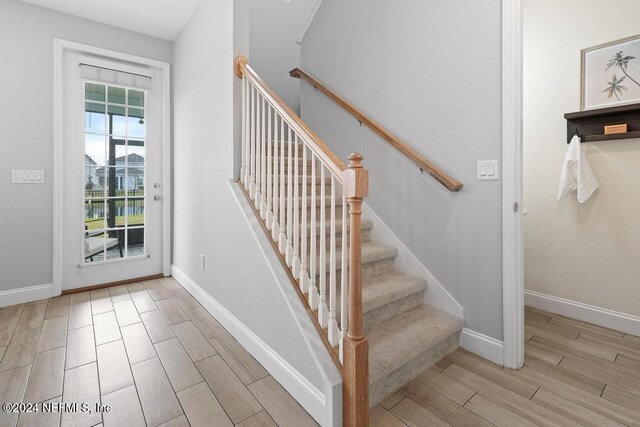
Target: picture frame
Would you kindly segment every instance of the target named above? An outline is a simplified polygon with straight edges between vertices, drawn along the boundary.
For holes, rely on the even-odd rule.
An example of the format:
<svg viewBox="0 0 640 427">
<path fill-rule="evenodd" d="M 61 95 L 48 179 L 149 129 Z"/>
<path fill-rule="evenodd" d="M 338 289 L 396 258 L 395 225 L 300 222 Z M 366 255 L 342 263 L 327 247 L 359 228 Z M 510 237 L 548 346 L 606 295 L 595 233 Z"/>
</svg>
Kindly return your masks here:
<svg viewBox="0 0 640 427">
<path fill-rule="evenodd" d="M 636 103 L 640 103 L 640 34 L 581 50 L 581 110 L 588 110 Z"/>
</svg>

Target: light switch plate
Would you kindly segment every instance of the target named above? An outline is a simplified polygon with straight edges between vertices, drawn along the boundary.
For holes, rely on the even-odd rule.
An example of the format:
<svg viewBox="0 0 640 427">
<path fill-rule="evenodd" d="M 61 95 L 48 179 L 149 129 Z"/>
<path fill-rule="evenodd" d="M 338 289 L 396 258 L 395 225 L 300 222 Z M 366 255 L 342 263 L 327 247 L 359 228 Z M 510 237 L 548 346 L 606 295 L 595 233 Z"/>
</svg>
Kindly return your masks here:
<svg viewBox="0 0 640 427">
<path fill-rule="evenodd" d="M 498 160 L 486 160 L 482 161 L 477 161 L 477 180 L 499 180 L 499 167 Z"/>
<path fill-rule="evenodd" d="M 45 182 L 45 175 L 44 170 L 12 170 L 12 184 L 41 184 Z"/>
</svg>

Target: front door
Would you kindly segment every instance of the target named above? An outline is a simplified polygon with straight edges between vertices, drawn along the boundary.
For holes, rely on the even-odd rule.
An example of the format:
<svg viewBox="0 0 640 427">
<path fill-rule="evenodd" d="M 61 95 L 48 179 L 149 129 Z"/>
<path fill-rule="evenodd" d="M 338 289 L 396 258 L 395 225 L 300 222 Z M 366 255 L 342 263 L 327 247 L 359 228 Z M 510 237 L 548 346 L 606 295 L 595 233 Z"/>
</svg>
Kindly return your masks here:
<svg viewBox="0 0 640 427">
<path fill-rule="evenodd" d="M 95 61 L 78 55 L 67 55 L 69 70 L 76 70 L 65 77 L 65 113 L 69 117 L 65 120 L 64 171 L 64 194 L 62 290 L 73 289 L 154 275 L 162 273 L 163 195 L 165 184 L 162 180 L 162 134 L 163 130 L 162 97 L 162 73 L 144 69 L 136 70 L 116 62 Z"/>
</svg>

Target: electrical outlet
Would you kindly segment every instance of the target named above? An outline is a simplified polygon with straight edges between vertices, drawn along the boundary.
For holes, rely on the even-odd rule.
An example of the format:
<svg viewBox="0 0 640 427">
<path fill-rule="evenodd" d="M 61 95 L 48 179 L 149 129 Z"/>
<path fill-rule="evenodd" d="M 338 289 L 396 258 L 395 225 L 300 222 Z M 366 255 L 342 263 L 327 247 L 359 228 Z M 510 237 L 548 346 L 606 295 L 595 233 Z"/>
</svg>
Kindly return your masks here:
<svg viewBox="0 0 640 427">
<path fill-rule="evenodd" d="M 201 268 L 204 270 L 205 270 L 205 255 L 203 254 L 201 254 L 200 257 Z"/>
<path fill-rule="evenodd" d="M 499 180 L 499 169 L 498 160 L 487 160 L 483 161 L 477 161 L 477 180 Z"/>
</svg>

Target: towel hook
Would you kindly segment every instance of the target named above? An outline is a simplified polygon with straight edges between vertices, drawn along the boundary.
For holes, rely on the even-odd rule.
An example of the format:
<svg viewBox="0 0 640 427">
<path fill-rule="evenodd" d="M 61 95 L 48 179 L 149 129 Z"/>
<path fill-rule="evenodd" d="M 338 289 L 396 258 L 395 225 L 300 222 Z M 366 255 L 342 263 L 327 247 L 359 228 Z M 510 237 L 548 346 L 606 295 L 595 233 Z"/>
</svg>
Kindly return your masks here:
<svg viewBox="0 0 640 427">
<path fill-rule="evenodd" d="M 582 135 L 581 137 L 578 127 L 579 126 L 575 126 L 575 132 L 576 136 L 577 136 L 582 139 Z"/>
</svg>

